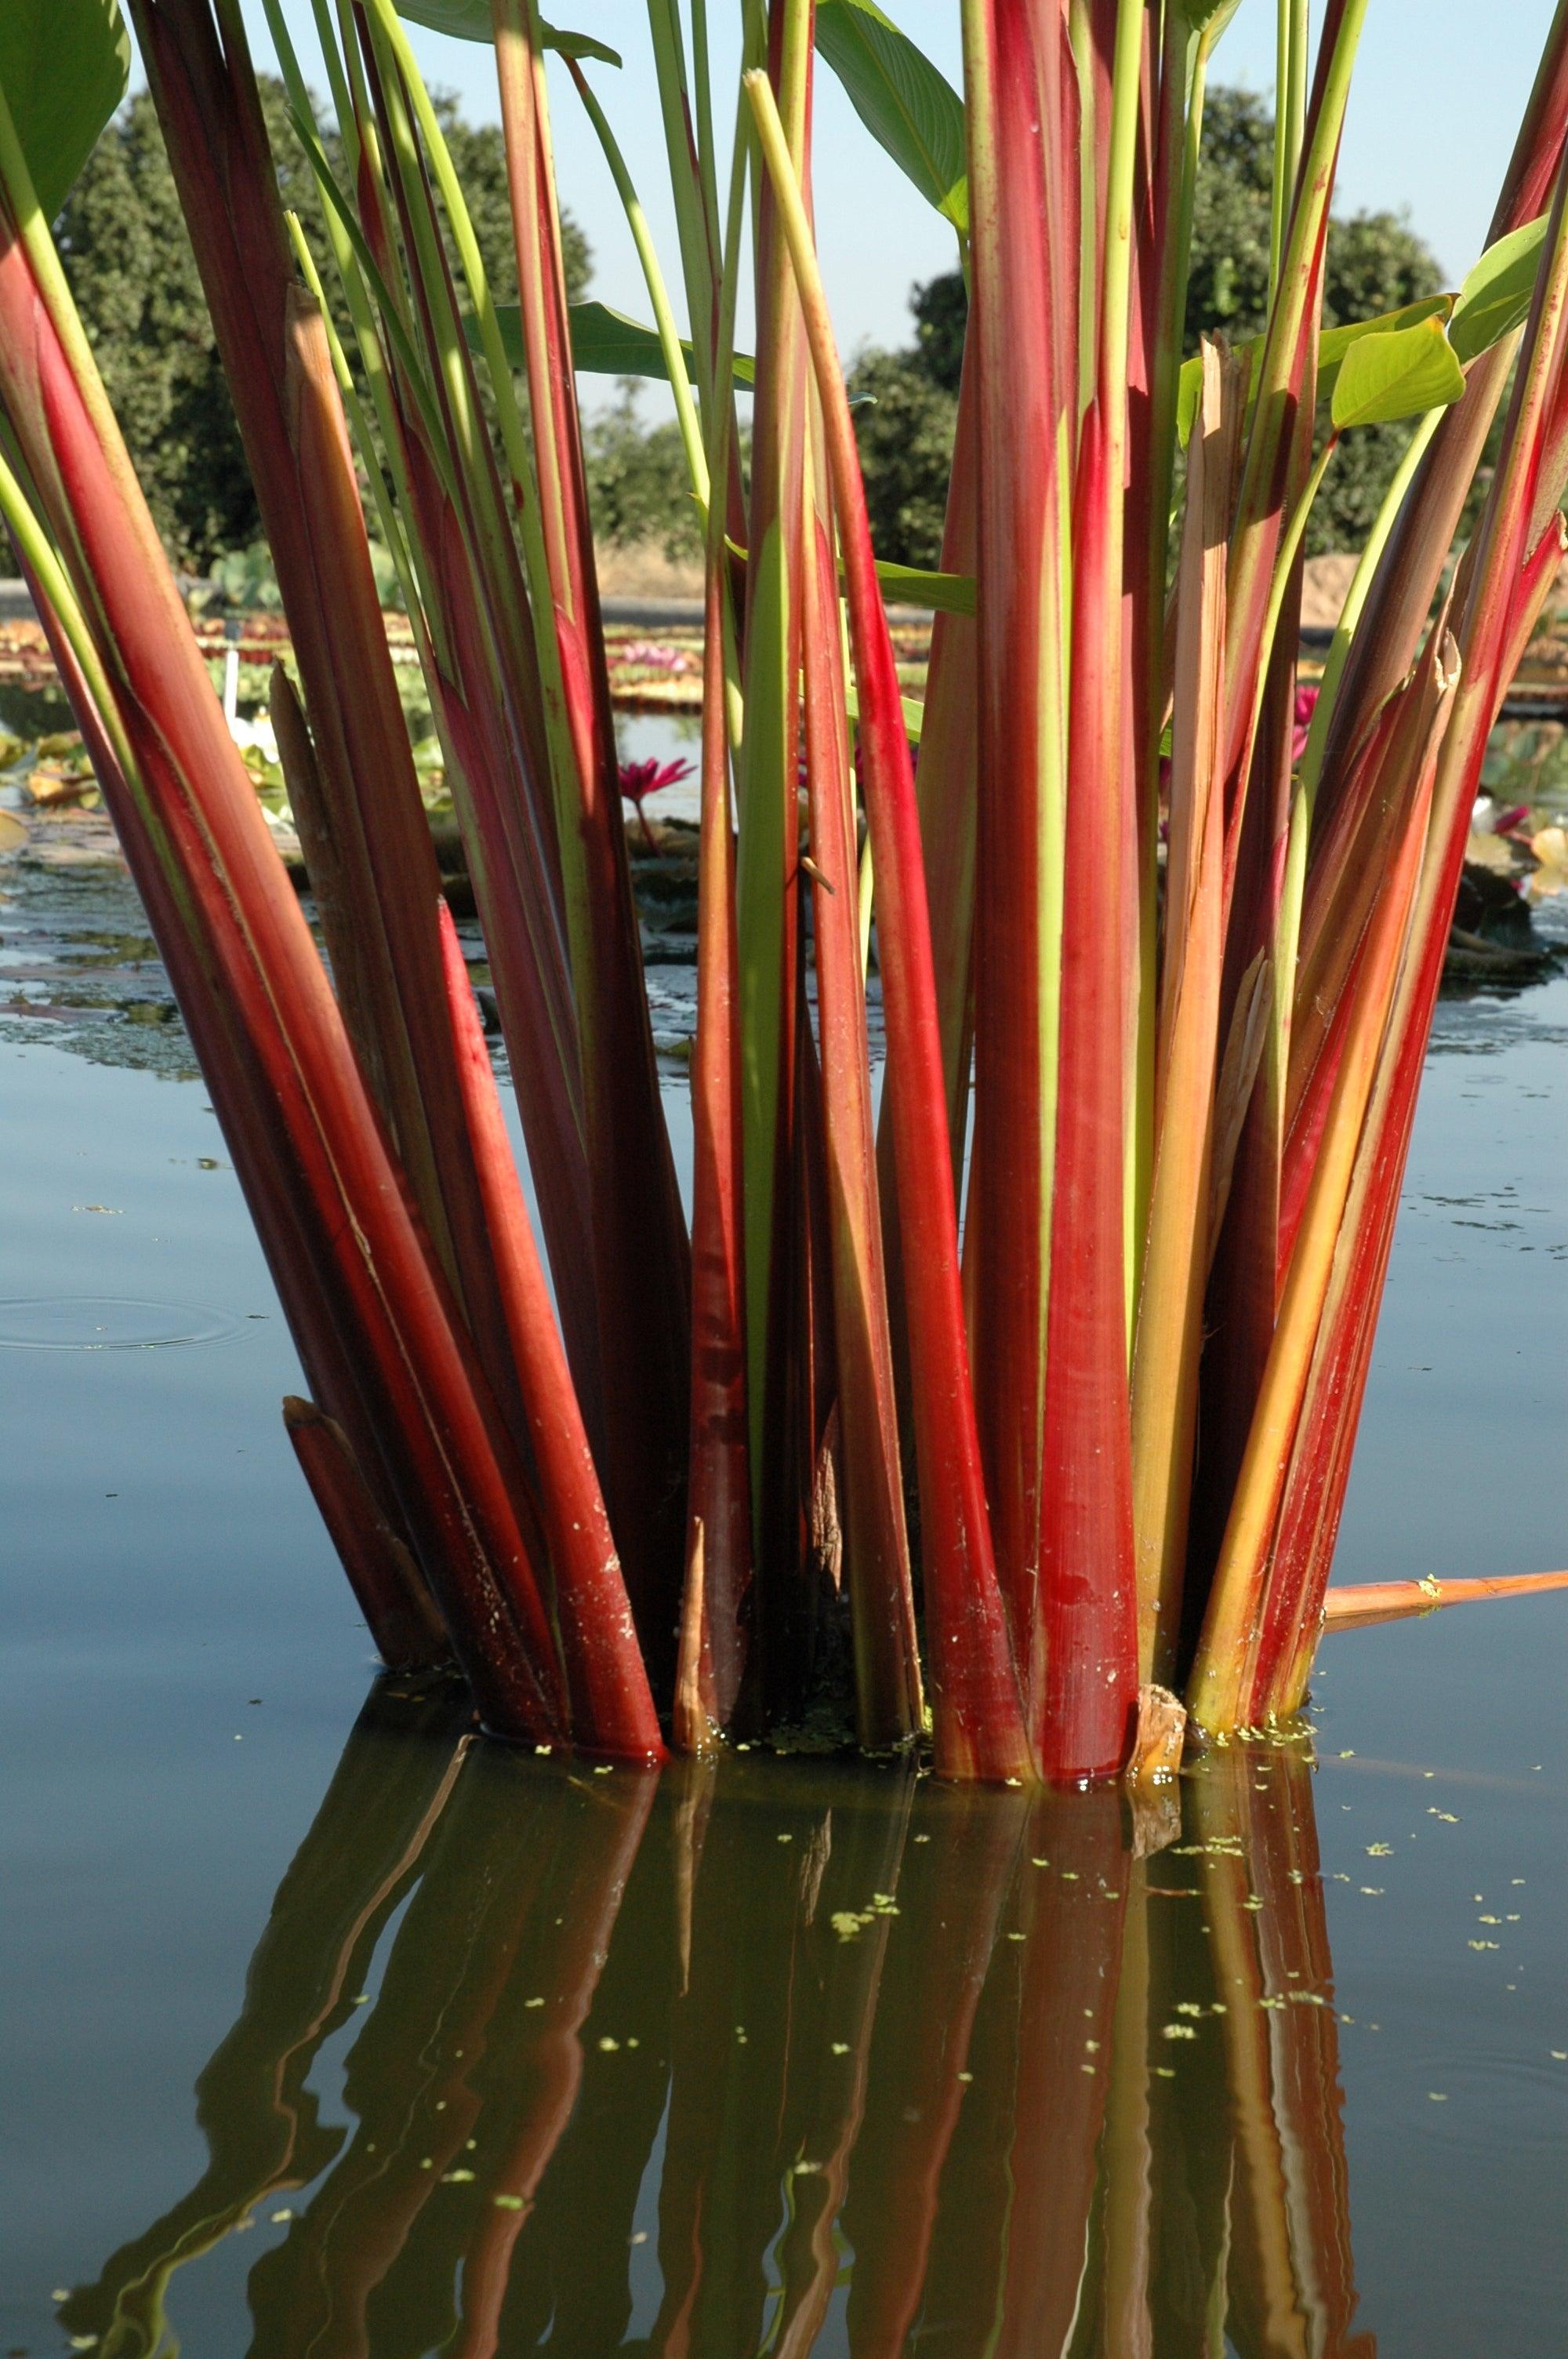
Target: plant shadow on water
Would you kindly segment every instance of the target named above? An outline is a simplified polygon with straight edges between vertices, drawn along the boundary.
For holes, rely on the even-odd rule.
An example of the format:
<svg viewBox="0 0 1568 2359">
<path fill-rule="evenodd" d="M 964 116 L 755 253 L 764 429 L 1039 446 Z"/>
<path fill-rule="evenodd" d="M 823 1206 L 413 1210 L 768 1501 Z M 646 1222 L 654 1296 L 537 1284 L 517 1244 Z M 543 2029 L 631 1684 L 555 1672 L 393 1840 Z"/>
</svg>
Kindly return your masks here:
<svg viewBox="0 0 1568 2359">
<path fill-rule="evenodd" d="M 64 2299 L 59 2323 L 113 2359 L 178 2352 L 178 2272 L 293 2190 L 308 2190 L 248 2277 L 254 2359 L 347 2354 L 1144 2354 L 1373 2359 L 1373 2336 L 1357 2331 L 1336 2017 L 1309 1762 L 1300 1746 L 1218 1751 L 1136 1821 L 1118 1791 L 1052 1796 L 954 1788 L 895 1770 L 742 1759 L 645 1774 L 535 1759 L 470 1740 L 460 1710 L 383 1685 L 367 1702 L 253 1956 L 240 2016 L 195 2084 L 210 2163 L 190 2192 Z M 347 2027 L 346 2128 L 327 2123 L 312 2080 L 326 2046 Z"/>
</svg>

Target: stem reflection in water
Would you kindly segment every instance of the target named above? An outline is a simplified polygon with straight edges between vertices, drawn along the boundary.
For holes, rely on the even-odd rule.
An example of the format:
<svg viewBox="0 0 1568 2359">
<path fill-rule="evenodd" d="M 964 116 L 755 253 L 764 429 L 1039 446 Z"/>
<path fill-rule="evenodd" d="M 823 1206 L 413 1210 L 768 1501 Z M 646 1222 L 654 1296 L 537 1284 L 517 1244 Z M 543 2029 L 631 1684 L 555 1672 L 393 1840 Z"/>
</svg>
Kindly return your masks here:
<svg viewBox="0 0 1568 2359">
<path fill-rule="evenodd" d="M 367 1704 L 255 1950 L 238 2020 L 195 2084 L 210 2166 L 191 2192 L 63 2303 L 60 2322 L 112 2359 L 169 2359 L 178 2351 L 177 2273 L 287 2191 L 308 2190 L 248 2277 L 252 2359 L 503 2359 L 540 2349 L 590 2359 L 626 2350 L 678 2359 L 937 2354 L 963 2359 L 1373 2359 L 1373 2337 L 1357 2332 L 1335 2010 L 1308 1761 L 1299 1749 L 1230 1748 L 1188 1772 L 1176 1807 L 1129 1815 L 1122 1797 L 952 1788 L 894 1768 L 771 1760 L 605 1772 L 470 1743 L 463 1709 L 384 1685 Z M 383 1941 L 386 1959 L 346 2056 L 347 2127 L 324 2124 L 309 2080 L 322 2046 L 351 2019 Z"/>
</svg>

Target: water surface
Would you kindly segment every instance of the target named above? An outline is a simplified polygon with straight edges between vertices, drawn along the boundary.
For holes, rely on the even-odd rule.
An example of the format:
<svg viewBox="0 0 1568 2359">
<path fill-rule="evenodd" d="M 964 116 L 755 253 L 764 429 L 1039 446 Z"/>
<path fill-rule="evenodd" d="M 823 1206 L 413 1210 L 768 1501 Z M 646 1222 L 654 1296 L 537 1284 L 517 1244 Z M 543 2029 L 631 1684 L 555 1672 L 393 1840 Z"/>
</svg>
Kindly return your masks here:
<svg viewBox="0 0 1568 2359">
<path fill-rule="evenodd" d="M 1482 1608 L 1332 1641 L 1316 1680 L 1311 1751 L 1231 1753 L 1184 1783 L 1180 1827 L 1132 1829 L 1119 1801 L 957 1796 L 893 1771 L 752 1757 L 651 1780 L 470 1745 L 452 1700 L 375 1691 L 368 1642 L 285 1444 L 277 1404 L 298 1373 L 205 1096 L 168 1005 L 123 881 L 0 879 L 0 1088 L 7 1169 L 0 1277 L 4 1428 L 5 2190 L 0 2242 L 0 2349 L 273 2359 L 510 2354 L 986 2353 L 1560 2359 L 1567 2286 L 1563 2186 L 1568 2103 L 1566 1602 Z M 1441 1009 L 1337 1569 L 1342 1580 L 1541 1569 L 1565 1561 L 1566 978 L 1504 1000 L 1476 997 Z"/>
</svg>

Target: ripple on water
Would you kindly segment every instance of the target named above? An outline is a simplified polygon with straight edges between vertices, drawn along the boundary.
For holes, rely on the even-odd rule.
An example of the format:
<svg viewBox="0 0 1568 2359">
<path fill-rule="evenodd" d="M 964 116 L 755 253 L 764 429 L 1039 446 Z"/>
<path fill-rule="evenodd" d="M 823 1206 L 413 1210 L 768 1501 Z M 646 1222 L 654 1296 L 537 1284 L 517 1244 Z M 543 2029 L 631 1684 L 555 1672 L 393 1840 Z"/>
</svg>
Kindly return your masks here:
<svg viewBox="0 0 1568 2359">
<path fill-rule="evenodd" d="M 43 1350 L 144 1349 L 224 1342 L 239 1333 L 245 1322 L 241 1316 L 206 1306 L 124 1298 L 54 1296 L 0 1299 L 0 1348 Z"/>
</svg>

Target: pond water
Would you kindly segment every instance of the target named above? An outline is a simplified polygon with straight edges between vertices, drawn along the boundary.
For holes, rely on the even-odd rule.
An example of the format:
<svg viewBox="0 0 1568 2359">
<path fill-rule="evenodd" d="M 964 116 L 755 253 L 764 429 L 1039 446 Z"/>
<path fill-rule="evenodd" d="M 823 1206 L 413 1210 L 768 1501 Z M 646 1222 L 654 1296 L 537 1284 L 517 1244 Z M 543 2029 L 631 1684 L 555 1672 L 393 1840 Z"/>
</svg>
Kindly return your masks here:
<svg viewBox="0 0 1568 2359">
<path fill-rule="evenodd" d="M 0 878 L 0 1068 L 7 1216 L 0 1231 L 0 1383 L 5 1388 L 5 2200 L 0 2241 L 0 2351 L 265 2359 L 777 2354 L 1145 2354 L 1161 2359 L 1561 2359 L 1568 2298 L 1563 2164 L 1568 2130 L 1568 1598 L 1471 1609 L 1330 1641 L 1315 1685 L 1312 1747 L 1227 1751 L 1183 1780 L 1180 1826 L 1132 1829 L 1115 1796 L 1040 1802 L 810 1758 L 602 1775 L 470 1742 L 454 1700 L 375 1689 L 366 1637 L 286 1446 L 277 1401 L 298 1379 L 271 1286 L 130 893 L 114 869 L 13 864 Z M 1564 1335 L 1568 1321 L 1568 975 L 1523 992 L 1444 1004 L 1422 1104 L 1337 1571 L 1346 1580 L 1544 1569 L 1565 1562 Z M 664 969 L 672 1027 L 687 985 Z"/>
</svg>

